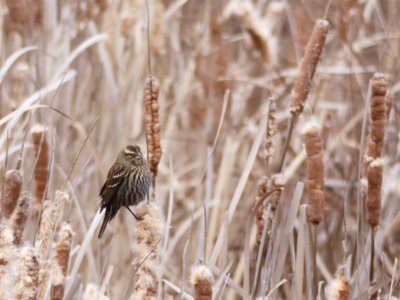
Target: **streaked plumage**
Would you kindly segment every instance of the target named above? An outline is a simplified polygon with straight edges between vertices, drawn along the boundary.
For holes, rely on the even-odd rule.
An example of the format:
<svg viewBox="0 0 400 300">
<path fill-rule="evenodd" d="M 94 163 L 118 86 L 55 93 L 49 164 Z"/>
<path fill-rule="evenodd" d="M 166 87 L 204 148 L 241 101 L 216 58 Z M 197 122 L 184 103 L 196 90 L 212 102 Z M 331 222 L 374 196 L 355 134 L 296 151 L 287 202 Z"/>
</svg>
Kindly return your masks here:
<svg viewBox="0 0 400 300">
<path fill-rule="evenodd" d="M 100 196 L 102 198 L 100 212 L 106 209 L 105 215 L 98 237 L 101 238 L 108 223 L 113 219 L 120 208 L 125 207 L 130 211 L 137 220 L 141 220 L 128 208 L 132 205 L 136 205 L 145 199 L 148 195 L 152 179 L 150 171 L 147 162 L 143 156 L 139 146 L 135 145 L 128 145 L 127 147 L 120 151 L 116 161 L 109 170 L 106 181 L 101 189 Z"/>
</svg>

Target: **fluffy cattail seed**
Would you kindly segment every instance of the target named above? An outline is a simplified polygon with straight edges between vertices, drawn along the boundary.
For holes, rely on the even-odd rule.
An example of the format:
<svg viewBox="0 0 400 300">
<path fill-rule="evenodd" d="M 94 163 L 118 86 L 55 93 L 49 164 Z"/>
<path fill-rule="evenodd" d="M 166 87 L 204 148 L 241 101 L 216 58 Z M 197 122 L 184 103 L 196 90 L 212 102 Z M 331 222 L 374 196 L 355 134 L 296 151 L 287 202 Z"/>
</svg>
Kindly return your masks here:
<svg viewBox="0 0 400 300">
<path fill-rule="evenodd" d="M 73 232 L 71 226 L 68 224 L 64 224 L 61 228 L 59 232 L 59 236 L 56 244 L 55 251 L 55 266 L 56 264 L 55 272 L 52 276 L 51 299 L 54 300 L 62 300 L 64 295 L 65 283 L 65 279 L 67 274 L 69 262 L 69 256 L 71 248 Z"/>
<path fill-rule="evenodd" d="M 307 157 L 307 186 L 308 204 L 307 213 L 309 222 L 317 225 L 324 219 L 324 208 L 325 204 L 324 195 L 324 169 L 322 147 L 321 139 L 318 127 L 314 124 L 309 123 L 306 127 L 305 132 L 305 145 Z"/>
<path fill-rule="evenodd" d="M 300 65 L 298 74 L 295 81 L 294 87 L 291 94 L 290 111 L 292 115 L 297 116 L 303 111 L 304 105 L 311 87 L 312 80 L 324 46 L 329 27 L 328 21 L 321 19 L 316 22 L 310 38 L 307 44 L 304 55 Z"/>
<path fill-rule="evenodd" d="M 195 300 L 211 300 L 213 294 L 212 290 L 213 282 L 214 281 L 212 273 L 210 269 L 204 265 L 200 265 L 195 267 L 194 267 L 191 274 L 191 282 L 194 288 L 195 292 Z"/>
<path fill-rule="evenodd" d="M 85 291 L 82 298 L 84 300 L 94 300 L 92 299 L 101 300 L 109 300 L 110 298 L 101 293 L 99 289 L 96 285 L 92 284 L 87 284 Z"/>
<path fill-rule="evenodd" d="M 6 172 L 4 180 L 4 194 L 2 198 L 1 207 L 1 217 L 8 218 L 10 217 L 16 206 L 19 198 L 22 184 L 22 172 L 18 169 L 11 169 Z"/>
<path fill-rule="evenodd" d="M 49 172 L 49 146 L 47 138 L 47 130 L 42 125 L 38 124 L 32 128 L 31 133 L 34 145 L 35 159 L 34 176 L 36 185 L 35 194 L 36 198 L 35 205 L 35 209 L 38 211 L 40 208 L 42 202 L 46 196 L 45 196 Z"/>
<path fill-rule="evenodd" d="M 133 263 L 136 273 L 134 277 L 134 290 L 131 299 L 142 299 L 151 300 L 157 298 L 159 261 L 158 258 L 158 251 L 157 246 L 162 237 L 163 227 L 163 214 L 158 204 L 153 201 L 149 204 L 141 203 L 136 211 L 137 216 L 145 219 L 137 223 L 136 228 L 136 234 L 135 238 L 136 242 Z"/>
<path fill-rule="evenodd" d="M 69 202 L 69 197 L 67 193 L 60 191 L 56 191 L 55 199 L 53 201 L 49 200 L 44 201 L 38 237 L 37 246 L 39 250 L 40 265 L 39 284 L 38 299 L 44 299 L 48 284 L 48 279 L 49 275 L 47 271 L 49 267 L 49 262 L 48 258 L 50 250 L 52 240 L 53 240 L 54 233 L 61 219 L 65 204 Z"/>
<path fill-rule="evenodd" d="M 343 269 L 341 269 L 338 274 L 337 278 L 332 281 L 329 285 L 327 291 L 327 299 L 330 300 L 348 300 L 350 295 L 350 286 L 349 282 L 346 277 Z"/>
<path fill-rule="evenodd" d="M 21 242 L 22 235 L 25 227 L 25 225 L 29 215 L 30 201 L 28 193 L 24 192 L 25 193 L 22 193 L 18 201 L 18 204 L 11 217 L 9 222 L 14 234 L 14 244 L 18 246 Z"/>
<path fill-rule="evenodd" d="M 17 280 L 16 289 L 16 300 L 35 300 L 37 295 L 38 284 L 39 276 L 39 261 L 37 253 L 34 247 L 29 246 L 21 250 L 20 258 L 17 271 L 18 276 Z"/>
</svg>

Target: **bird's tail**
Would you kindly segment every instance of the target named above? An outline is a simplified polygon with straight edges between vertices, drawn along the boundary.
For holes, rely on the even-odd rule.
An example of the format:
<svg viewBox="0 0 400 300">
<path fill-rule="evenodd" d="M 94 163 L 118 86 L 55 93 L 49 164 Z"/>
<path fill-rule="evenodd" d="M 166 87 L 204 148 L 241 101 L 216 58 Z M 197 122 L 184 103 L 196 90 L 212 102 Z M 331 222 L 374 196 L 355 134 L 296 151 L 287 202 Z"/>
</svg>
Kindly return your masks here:
<svg viewBox="0 0 400 300">
<path fill-rule="evenodd" d="M 111 214 L 108 208 L 106 208 L 106 210 L 102 225 L 101 226 L 98 236 L 99 240 L 101 238 L 107 226 L 107 225 L 111 220 Z M 100 211 L 100 213 L 104 208 L 103 206 Z"/>
</svg>

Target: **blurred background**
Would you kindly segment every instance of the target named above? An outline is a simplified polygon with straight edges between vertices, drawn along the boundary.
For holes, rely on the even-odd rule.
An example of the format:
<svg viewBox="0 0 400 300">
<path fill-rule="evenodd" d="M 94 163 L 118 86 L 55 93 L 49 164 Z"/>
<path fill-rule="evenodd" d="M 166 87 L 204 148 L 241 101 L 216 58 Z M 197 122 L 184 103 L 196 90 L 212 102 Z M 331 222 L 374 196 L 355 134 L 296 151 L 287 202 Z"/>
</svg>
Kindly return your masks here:
<svg viewBox="0 0 400 300">
<path fill-rule="evenodd" d="M 400 2 L 396 0 L 379 1 L 369 0 L 318 1 L 284 0 L 218 0 L 214 1 L 148 0 L 149 14 L 144 0 L 1 0 L 0 5 L 0 173 L 15 169 L 24 143 L 21 170 L 23 177 L 22 189 L 29 196 L 31 208 L 18 250 L 35 243 L 39 224 L 34 208 L 35 182 L 34 170 L 37 163 L 32 133 L 39 124 L 48 145 L 49 173 L 45 191 L 48 199 L 54 199 L 57 189 L 66 192 L 70 198 L 63 211 L 62 220 L 69 222 L 73 231 L 69 273 L 75 261 L 76 270 L 64 299 L 81 299 L 88 283 L 103 287 L 101 293 L 110 299 L 124 299 L 131 279 L 136 223 L 128 211 L 121 210 L 100 241 L 95 237 L 82 245 L 99 208 L 99 191 L 118 152 L 128 144 L 139 144 L 145 153 L 146 146 L 143 95 L 145 78 L 151 73 L 160 81 L 159 109 L 163 154 L 157 175 L 156 198 L 165 213 L 164 237 L 159 246 L 161 276 L 158 294 L 159 299 L 194 299 L 193 289 L 189 279 L 192 266 L 201 263 L 207 265 L 214 275 L 214 299 L 249 299 L 269 295 L 269 299 L 310 299 L 309 282 L 311 242 L 304 216 L 305 193 L 296 205 L 292 197 L 306 180 L 303 127 L 311 119 L 320 126 L 325 168 L 325 218 L 317 228 L 316 283 L 320 282 L 319 299 L 368 299 L 368 287 L 386 299 L 399 297 L 397 258 L 400 252 L 399 175 L 399 74 Z M 277 233 L 265 255 L 258 255 L 254 213 L 258 179 L 278 172 L 288 128 L 290 95 L 302 57 L 316 20 L 324 17 L 330 24 L 326 41 L 303 113 L 297 119 L 282 170 L 286 182 L 276 213 L 273 230 Z M 357 202 L 359 190 L 359 168 L 364 150 L 369 120 L 369 81 L 375 72 L 386 73 L 394 103 L 386 131 L 384 148 L 381 223 L 375 237 L 375 276 L 373 284 L 368 279 L 370 252 L 369 226 Z M 266 168 L 263 141 L 270 98 L 275 100 L 277 124 L 273 154 Z M 351 298 L 335 298 L 329 288 L 341 268 L 351 286 Z M 269 282 L 253 288 L 255 264 L 261 256 Z M 86 247 L 82 261 L 76 264 L 80 247 Z"/>
</svg>

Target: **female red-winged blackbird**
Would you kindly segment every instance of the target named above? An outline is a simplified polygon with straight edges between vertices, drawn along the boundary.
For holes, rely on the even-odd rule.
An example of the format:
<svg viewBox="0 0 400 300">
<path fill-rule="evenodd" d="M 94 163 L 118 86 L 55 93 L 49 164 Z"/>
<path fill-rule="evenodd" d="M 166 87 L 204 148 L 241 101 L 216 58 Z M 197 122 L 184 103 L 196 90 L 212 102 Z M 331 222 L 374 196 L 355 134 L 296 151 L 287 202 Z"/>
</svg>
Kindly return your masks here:
<svg viewBox="0 0 400 300">
<path fill-rule="evenodd" d="M 98 237 L 101 238 L 107 225 L 114 217 L 121 207 L 126 207 L 138 221 L 142 220 L 132 212 L 129 207 L 131 205 L 136 205 L 142 201 L 148 196 L 152 178 L 148 165 L 138 145 L 128 145 L 125 149 L 121 150 L 116 161 L 109 170 L 106 181 L 101 189 L 100 196 L 102 198 L 100 212 L 106 209 L 105 215 Z"/>
</svg>

